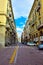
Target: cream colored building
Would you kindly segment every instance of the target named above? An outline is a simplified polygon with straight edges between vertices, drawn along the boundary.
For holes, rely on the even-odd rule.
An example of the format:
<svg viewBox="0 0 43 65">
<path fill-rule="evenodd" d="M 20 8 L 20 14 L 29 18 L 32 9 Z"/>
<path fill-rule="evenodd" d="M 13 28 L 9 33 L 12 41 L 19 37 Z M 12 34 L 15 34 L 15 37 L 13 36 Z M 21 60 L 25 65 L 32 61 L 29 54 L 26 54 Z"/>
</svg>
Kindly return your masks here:
<svg viewBox="0 0 43 65">
<path fill-rule="evenodd" d="M 43 3 L 42 5 L 43 1 L 43 0 L 34 0 L 34 2 L 32 8 L 30 12 L 30 14 L 28 18 L 29 18 L 30 31 L 30 35 L 31 41 L 38 42 L 38 43 L 43 42 Z"/>
<path fill-rule="evenodd" d="M 26 23 L 28 23 L 25 25 L 25 28 L 24 28 L 25 30 L 24 30 L 25 31 L 24 33 L 25 33 L 25 36 L 29 34 L 29 37 L 31 42 L 32 41 L 37 43 L 38 42 L 40 44 L 40 42 L 43 42 L 43 0 L 34 0 L 34 2 L 32 6 L 29 16 L 28 16 L 28 21 Z M 29 27 L 29 29 L 27 27 Z M 26 31 L 26 29 L 28 30 Z M 27 32 L 28 31 L 28 33 Z M 28 25 L 27 25 L 28 24 Z M 29 31 L 28 31 L 29 30 Z"/>
<path fill-rule="evenodd" d="M 23 30 L 21 37 L 21 41 L 23 44 L 24 40 L 24 32 Z"/>
<path fill-rule="evenodd" d="M 29 33 L 30 35 L 29 24 L 28 19 L 27 21 L 24 28 L 23 32 L 21 36 L 21 40 L 25 41 L 23 42 L 28 42 L 30 40 Z"/>
<path fill-rule="evenodd" d="M 11 44 L 11 42 L 14 43 L 14 41 L 16 38 L 16 28 L 15 24 L 14 17 L 13 13 L 11 0 L 0 0 L 0 46 L 1 46 L 5 47 L 3 46 Z"/>
</svg>

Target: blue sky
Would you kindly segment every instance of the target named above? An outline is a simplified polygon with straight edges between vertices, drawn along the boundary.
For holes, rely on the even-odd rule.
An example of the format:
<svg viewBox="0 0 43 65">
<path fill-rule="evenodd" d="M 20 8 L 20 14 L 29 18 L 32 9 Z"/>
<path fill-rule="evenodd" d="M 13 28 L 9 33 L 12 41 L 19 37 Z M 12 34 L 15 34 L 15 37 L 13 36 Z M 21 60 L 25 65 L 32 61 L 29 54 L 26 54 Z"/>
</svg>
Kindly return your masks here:
<svg viewBox="0 0 43 65">
<path fill-rule="evenodd" d="M 16 24 L 17 29 L 16 27 L 18 35 L 20 37 L 22 33 L 24 27 L 27 19 L 28 19 L 29 14 L 34 0 L 12 0 L 12 4 L 13 8 L 14 16 Z"/>
</svg>

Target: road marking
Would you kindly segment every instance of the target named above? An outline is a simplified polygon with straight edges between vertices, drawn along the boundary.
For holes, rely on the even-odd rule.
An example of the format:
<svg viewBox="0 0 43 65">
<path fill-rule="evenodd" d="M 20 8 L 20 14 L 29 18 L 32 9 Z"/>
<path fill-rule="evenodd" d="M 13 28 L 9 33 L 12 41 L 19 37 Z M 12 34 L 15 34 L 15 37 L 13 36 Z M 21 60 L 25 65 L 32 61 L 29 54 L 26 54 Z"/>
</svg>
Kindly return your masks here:
<svg viewBox="0 0 43 65">
<path fill-rule="evenodd" d="M 14 61 L 16 54 L 17 51 L 19 47 L 17 45 L 15 50 L 14 48 L 14 51 L 10 59 L 9 63 L 12 64 Z"/>
<path fill-rule="evenodd" d="M 16 55 L 16 56 L 14 60 L 14 64 L 16 64 L 18 53 L 18 49 Z"/>
</svg>

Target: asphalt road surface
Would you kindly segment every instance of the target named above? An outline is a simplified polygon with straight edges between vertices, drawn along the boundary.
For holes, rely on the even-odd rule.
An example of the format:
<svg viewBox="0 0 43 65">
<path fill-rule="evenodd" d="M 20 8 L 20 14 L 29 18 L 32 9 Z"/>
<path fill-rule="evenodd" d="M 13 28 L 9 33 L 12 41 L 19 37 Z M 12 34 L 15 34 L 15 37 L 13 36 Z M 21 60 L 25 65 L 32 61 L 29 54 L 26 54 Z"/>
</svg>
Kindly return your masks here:
<svg viewBox="0 0 43 65">
<path fill-rule="evenodd" d="M 8 48 L 0 49 L 0 65 L 43 65 L 43 50 L 37 50 L 39 49 L 35 46 L 31 47 L 33 46 L 29 47 L 31 46 L 28 46 L 18 43 L 17 46 L 13 46 L 9 48 L 8 46 Z"/>
</svg>

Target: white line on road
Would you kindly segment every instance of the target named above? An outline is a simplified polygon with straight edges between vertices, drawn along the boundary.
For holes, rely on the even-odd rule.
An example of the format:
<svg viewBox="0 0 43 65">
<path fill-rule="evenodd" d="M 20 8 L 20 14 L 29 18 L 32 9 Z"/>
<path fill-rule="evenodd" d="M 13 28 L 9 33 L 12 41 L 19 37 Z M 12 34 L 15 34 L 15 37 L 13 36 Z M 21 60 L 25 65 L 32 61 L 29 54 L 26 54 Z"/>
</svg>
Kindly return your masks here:
<svg viewBox="0 0 43 65">
<path fill-rule="evenodd" d="M 17 48 L 16 58 L 15 56 L 14 64 L 16 64 L 18 54 L 18 50 Z"/>
</svg>

